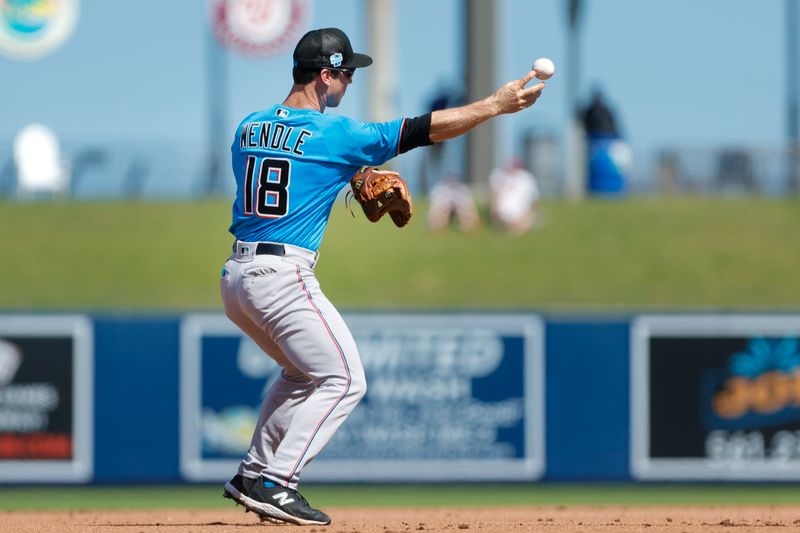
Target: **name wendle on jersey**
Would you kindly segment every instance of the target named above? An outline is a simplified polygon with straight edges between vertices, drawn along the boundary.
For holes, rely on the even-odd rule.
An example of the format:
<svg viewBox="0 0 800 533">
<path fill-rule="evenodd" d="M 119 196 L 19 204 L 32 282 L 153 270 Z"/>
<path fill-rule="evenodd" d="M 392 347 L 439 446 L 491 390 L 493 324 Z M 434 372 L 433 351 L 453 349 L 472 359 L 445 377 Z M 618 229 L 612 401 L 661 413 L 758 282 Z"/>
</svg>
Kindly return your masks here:
<svg viewBox="0 0 800 533">
<path fill-rule="evenodd" d="M 251 149 L 262 149 L 292 153 L 299 156 L 305 155 L 301 148 L 308 137 L 312 136 L 312 132 L 303 128 L 294 136 L 295 128 L 279 122 L 257 121 L 244 123 L 240 133 L 240 150 Z"/>
</svg>

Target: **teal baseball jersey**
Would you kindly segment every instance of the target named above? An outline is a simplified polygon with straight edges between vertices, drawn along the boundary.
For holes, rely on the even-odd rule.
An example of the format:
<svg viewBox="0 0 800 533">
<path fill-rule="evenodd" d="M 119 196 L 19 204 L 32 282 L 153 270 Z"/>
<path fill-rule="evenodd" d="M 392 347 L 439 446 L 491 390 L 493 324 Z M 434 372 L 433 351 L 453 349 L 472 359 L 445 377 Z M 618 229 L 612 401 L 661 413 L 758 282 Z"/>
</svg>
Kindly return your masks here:
<svg viewBox="0 0 800 533">
<path fill-rule="evenodd" d="M 378 166 L 398 155 L 403 119 L 382 123 L 364 123 L 341 116 L 326 114 L 314 110 L 274 107 L 251 114 L 240 123 L 231 147 L 233 170 L 237 185 L 236 197 L 233 205 L 230 231 L 238 240 L 248 242 L 274 242 L 293 245 L 316 251 L 319 247 L 333 204 L 342 188 L 361 166 Z"/>
</svg>

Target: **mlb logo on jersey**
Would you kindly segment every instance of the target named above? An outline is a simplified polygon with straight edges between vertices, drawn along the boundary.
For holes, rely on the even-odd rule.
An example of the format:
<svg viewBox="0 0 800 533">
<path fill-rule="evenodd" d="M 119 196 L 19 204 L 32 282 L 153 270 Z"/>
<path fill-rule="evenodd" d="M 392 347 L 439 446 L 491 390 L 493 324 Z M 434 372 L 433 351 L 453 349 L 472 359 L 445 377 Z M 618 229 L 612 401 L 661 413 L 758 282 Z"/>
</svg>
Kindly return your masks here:
<svg viewBox="0 0 800 533">
<path fill-rule="evenodd" d="M 343 55 L 342 54 L 337 52 L 337 53 L 332 54 L 329 59 L 332 66 L 336 68 L 340 67 L 342 64 L 343 59 Z"/>
</svg>

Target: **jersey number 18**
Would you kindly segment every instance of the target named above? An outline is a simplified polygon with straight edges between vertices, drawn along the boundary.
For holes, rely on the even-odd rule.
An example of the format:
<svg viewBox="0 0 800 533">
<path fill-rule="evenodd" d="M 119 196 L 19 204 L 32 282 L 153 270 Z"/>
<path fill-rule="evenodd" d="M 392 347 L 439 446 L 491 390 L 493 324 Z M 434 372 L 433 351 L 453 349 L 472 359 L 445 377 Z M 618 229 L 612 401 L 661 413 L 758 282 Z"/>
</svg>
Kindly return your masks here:
<svg viewBox="0 0 800 533">
<path fill-rule="evenodd" d="M 288 190 L 290 179 L 291 163 L 288 159 L 270 158 L 262 159 L 259 166 L 257 182 L 254 187 L 255 170 L 259 159 L 255 156 L 248 156 L 246 162 L 244 185 L 244 215 L 255 215 L 266 218 L 276 218 L 286 215 L 289 203 Z"/>
</svg>

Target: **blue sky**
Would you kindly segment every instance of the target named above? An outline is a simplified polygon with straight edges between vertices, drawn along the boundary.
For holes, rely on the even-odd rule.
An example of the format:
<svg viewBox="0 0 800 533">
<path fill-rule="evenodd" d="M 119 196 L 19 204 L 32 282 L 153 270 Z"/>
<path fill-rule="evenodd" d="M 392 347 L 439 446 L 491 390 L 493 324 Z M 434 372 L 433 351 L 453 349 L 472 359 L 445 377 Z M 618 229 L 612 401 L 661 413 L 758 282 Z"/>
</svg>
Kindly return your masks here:
<svg viewBox="0 0 800 533">
<path fill-rule="evenodd" d="M 785 138 L 784 0 L 588 0 L 583 27 L 583 95 L 596 83 L 604 88 L 617 111 L 627 138 L 638 152 L 673 146 L 750 145 L 773 148 Z M 136 2 L 83 0 L 76 32 L 62 48 L 41 61 L 20 64 L 0 56 L 0 118 L 0 162 L 8 159 L 9 141 L 23 125 L 33 121 L 46 123 L 62 137 L 114 144 L 143 139 L 177 141 L 204 151 L 207 135 L 205 52 L 208 25 L 204 2 L 197 0 L 140 0 Z M 500 57 L 494 70 L 498 84 L 525 73 L 534 58 L 547 55 L 556 62 L 557 72 L 534 109 L 498 119 L 498 158 L 518 152 L 518 138 L 530 127 L 562 136 L 567 118 L 565 20 L 563 0 L 497 0 Z M 462 78 L 461 29 L 462 12 L 460 0 L 399 0 L 395 1 L 396 69 L 395 105 L 398 116 L 424 113 L 432 92 L 440 82 L 458 83 Z M 227 112 L 230 132 L 246 113 L 282 100 L 290 88 L 291 49 L 280 55 L 259 59 L 229 55 Z M 316 0 L 310 26 L 339 26 L 349 33 L 356 49 L 369 53 L 363 0 Z M 366 119 L 366 70 L 358 73 L 341 108 L 331 111 Z"/>
</svg>

